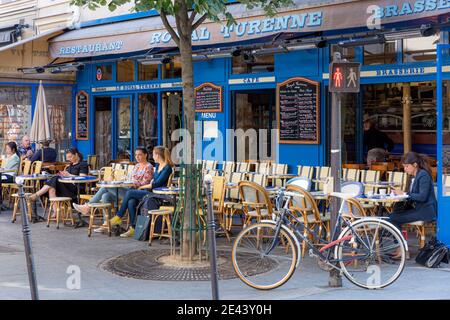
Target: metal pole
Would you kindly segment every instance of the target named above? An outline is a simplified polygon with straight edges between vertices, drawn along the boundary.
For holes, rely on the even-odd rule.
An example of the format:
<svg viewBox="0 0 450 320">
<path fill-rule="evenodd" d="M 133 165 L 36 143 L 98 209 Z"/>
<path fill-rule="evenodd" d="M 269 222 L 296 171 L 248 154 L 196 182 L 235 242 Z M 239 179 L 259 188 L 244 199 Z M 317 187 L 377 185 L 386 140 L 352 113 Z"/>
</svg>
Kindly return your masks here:
<svg viewBox="0 0 450 320">
<path fill-rule="evenodd" d="M 19 178 L 15 180 L 19 187 L 19 191 L 18 196 L 19 196 L 20 204 L 22 219 L 22 228 L 24 243 L 27 266 L 31 295 L 32 300 L 39 300 L 37 283 L 32 250 L 31 239 L 31 231 L 29 226 L 27 210 L 28 210 L 26 203 L 25 196 L 23 189 L 23 181 Z"/>
<path fill-rule="evenodd" d="M 207 223 L 209 243 L 210 255 L 211 278 L 212 294 L 212 300 L 219 300 L 218 279 L 216 252 L 215 228 L 216 228 L 215 222 L 212 205 L 212 190 L 211 186 L 212 182 L 212 178 L 210 175 L 206 175 L 204 181 L 206 190 L 207 202 Z"/>
<path fill-rule="evenodd" d="M 333 92 L 332 95 L 332 102 L 331 109 L 332 107 L 331 122 L 331 173 L 333 180 L 333 192 L 340 192 L 341 162 L 341 108 L 341 93 Z M 337 197 L 333 197 L 330 204 L 331 206 L 330 232 L 333 230 L 337 222 L 337 219 L 340 202 Z M 329 287 L 342 287 L 342 278 L 340 274 L 340 271 L 333 268 L 330 272 L 329 279 Z M 334 53 L 333 62 L 339 62 L 341 59 L 340 53 Z M 338 235 L 333 232 L 331 240 L 333 241 Z"/>
</svg>

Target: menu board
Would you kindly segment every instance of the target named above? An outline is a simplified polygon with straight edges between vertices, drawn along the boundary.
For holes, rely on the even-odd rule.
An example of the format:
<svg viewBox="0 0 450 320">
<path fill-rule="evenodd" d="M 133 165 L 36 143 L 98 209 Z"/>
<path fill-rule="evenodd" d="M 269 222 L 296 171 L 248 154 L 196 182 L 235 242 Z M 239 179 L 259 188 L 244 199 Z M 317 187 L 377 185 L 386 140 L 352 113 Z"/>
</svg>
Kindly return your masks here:
<svg viewBox="0 0 450 320">
<path fill-rule="evenodd" d="M 211 83 L 205 83 L 195 88 L 194 92 L 195 102 L 195 112 L 222 112 L 222 87 L 215 85 Z"/>
<path fill-rule="evenodd" d="M 305 78 L 292 78 L 277 85 L 277 116 L 279 132 L 279 142 L 289 144 L 320 144 L 320 116 L 319 83 Z"/>
<path fill-rule="evenodd" d="M 89 97 L 87 93 L 81 90 L 76 96 L 76 140 L 89 140 Z"/>
</svg>

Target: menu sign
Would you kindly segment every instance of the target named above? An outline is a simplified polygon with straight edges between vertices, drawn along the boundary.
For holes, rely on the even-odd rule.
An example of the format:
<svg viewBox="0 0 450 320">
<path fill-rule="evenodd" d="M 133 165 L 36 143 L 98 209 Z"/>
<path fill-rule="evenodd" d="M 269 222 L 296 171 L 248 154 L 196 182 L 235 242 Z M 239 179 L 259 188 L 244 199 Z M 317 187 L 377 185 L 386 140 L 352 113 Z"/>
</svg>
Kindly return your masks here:
<svg viewBox="0 0 450 320">
<path fill-rule="evenodd" d="M 80 91 L 76 96 L 76 140 L 89 140 L 89 98 L 88 94 L 84 91 Z"/>
<path fill-rule="evenodd" d="M 292 78 L 284 82 L 277 85 L 277 116 L 279 132 L 279 142 L 289 144 L 320 144 L 320 112 L 319 89 L 319 83 L 305 78 L 298 78 Z"/>
<path fill-rule="evenodd" d="M 195 100 L 195 112 L 222 112 L 222 87 L 215 85 L 211 83 L 205 83 L 195 88 L 194 92 Z"/>
</svg>

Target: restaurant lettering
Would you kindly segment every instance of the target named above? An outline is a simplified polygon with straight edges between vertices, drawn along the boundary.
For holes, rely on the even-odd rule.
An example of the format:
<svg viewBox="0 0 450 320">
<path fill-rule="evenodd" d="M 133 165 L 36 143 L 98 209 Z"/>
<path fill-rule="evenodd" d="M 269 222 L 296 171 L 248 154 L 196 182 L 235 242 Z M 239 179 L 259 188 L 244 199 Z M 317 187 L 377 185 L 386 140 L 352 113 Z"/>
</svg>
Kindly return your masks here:
<svg viewBox="0 0 450 320">
<path fill-rule="evenodd" d="M 413 67 L 409 68 L 397 68 L 382 70 L 376 70 L 377 76 L 393 76 L 412 75 L 416 75 L 425 74 L 425 68 L 421 67 Z"/>
<path fill-rule="evenodd" d="M 61 47 L 59 53 L 62 55 L 80 54 L 97 53 L 101 52 L 104 53 L 113 53 L 122 49 L 123 45 L 123 41 L 119 40 L 120 41 L 116 41 L 108 43 L 100 43 L 85 45 L 81 45 L 65 47 Z"/>
<path fill-rule="evenodd" d="M 401 16 L 413 14 L 421 13 L 425 11 L 432 11 L 445 9 L 450 7 L 450 0 L 418 0 L 413 3 L 409 2 L 405 2 L 399 5 L 394 4 L 386 6 L 378 6 L 375 10 L 375 16 L 379 18 L 385 18 Z"/>
</svg>

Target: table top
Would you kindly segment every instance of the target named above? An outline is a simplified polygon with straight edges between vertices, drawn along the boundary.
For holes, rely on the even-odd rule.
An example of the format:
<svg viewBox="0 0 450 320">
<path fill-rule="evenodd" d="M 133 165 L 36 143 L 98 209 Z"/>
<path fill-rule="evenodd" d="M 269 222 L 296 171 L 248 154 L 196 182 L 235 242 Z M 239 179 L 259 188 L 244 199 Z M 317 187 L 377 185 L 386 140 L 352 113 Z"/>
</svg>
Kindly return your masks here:
<svg viewBox="0 0 450 320">
<path fill-rule="evenodd" d="M 178 195 L 180 191 L 180 188 L 175 188 L 162 187 L 158 188 L 152 189 L 152 192 L 156 194 L 171 195 Z"/>
<path fill-rule="evenodd" d="M 97 183 L 97 187 L 112 188 L 122 188 L 133 187 L 135 184 L 131 181 L 104 181 Z"/>
<path fill-rule="evenodd" d="M 100 171 L 101 170 L 91 170 L 90 169 L 89 174 L 95 176 L 99 175 Z"/>
<path fill-rule="evenodd" d="M 17 170 L 11 169 L 0 168 L 0 173 L 9 173 L 14 172 Z"/>
<path fill-rule="evenodd" d="M 364 197 L 356 198 L 360 201 L 363 202 L 382 203 L 388 203 L 401 202 L 405 201 L 410 197 L 407 195 L 392 196 L 390 195 L 375 195 L 371 197 Z"/>
<path fill-rule="evenodd" d="M 23 180 L 31 180 L 29 181 L 38 180 L 46 180 L 51 178 L 55 175 L 47 175 L 37 174 L 34 174 L 30 175 L 22 175 L 16 176 L 16 179 L 19 178 Z"/>
<path fill-rule="evenodd" d="M 59 177 L 58 181 L 62 183 L 81 183 L 94 182 L 98 181 L 98 178 L 94 176 L 75 176 L 73 177 Z"/>
</svg>

